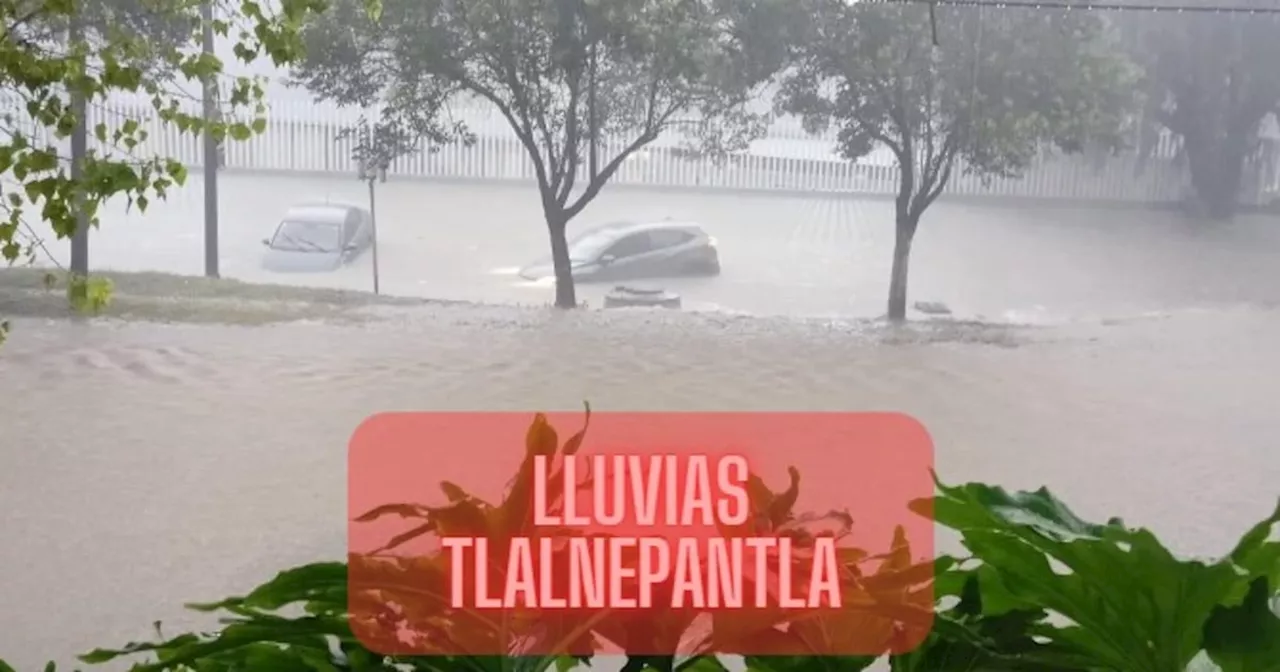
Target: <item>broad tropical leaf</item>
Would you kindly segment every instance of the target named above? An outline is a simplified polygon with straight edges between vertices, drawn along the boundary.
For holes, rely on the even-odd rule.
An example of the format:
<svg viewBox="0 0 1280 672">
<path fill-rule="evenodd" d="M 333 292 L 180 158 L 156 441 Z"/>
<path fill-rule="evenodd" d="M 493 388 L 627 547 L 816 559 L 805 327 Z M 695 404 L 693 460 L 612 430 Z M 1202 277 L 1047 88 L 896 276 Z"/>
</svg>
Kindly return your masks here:
<svg viewBox="0 0 1280 672">
<path fill-rule="evenodd" d="M 1002 489 L 981 484 L 949 487 L 939 484 L 940 493 L 933 504 L 937 522 L 960 532 L 967 548 L 987 566 L 981 571 L 983 596 L 992 615 L 1020 610 L 1051 610 L 1072 622 L 1064 625 L 1038 624 L 1033 633 L 1054 643 L 1065 666 L 1089 660 L 1092 668 L 1128 672 L 1160 672 L 1183 669 L 1202 650 L 1204 625 L 1219 606 L 1240 598 L 1251 579 L 1278 571 L 1267 564 L 1274 556 L 1276 542 L 1269 542 L 1252 530 L 1232 555 L 1217 561 L 1177 559 L 1149 530 L 1131 528 L 1114 519 L 1103 525 L 1083 521 L 1047 490 L 1009 494 Z M 1268 529 L 1280 516 L 1279 511 L 1261 525 Z"/>
</svg>

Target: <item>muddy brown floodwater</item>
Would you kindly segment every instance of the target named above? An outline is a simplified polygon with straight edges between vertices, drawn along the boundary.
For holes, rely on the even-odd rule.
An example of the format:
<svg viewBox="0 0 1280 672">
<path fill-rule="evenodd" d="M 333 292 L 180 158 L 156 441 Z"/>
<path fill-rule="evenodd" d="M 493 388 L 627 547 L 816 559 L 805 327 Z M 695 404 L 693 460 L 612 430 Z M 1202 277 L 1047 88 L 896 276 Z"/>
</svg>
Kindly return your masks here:
<svg viewBox="0 0 1280 672">
<path fill-rule="evenodd" d="M 887 203 L 682 194 L 660 196 L 621 189 L 607 193 L 583 215 L 594 221 L 623 216 L 695 217 L 721 240 L 725 276 L 680 288 L 693 307 L 729 308 L 792 319 L 630 312 L 561 314 L 540 308 L 459 305 L 393 309 L 365 324 L 304 323 L 255 327 L 18 319 L 0 358 L 0 525 L 0 653 L 24 670 L 91 649 L 149 637 L 158 618 L 169 632 L 207 623 L 180 606 L 245 591 L 284 566 L 344 555 L 346 439 L 365 417 L 384 410 L 572 410 L 586 398 L 599 410 L 899 410 L 915 415 L 933 434 L 940 473 L 951 482 L 978 479 L 1018 488 L 1051 487 L 1088 518 L 1113 516 L 1150 526 L 1182 553 L 1222 554 L 1247 525 L 1268 513 L 1280 491 L 1280 310 L 1280 225 L 1251 218 L 1216 230 L 1193 229 L 1151 213 L 976 208 L 939 204 L 922 226 L 911 287 L 915 298 L 946 301 L 961 313 L 1004 317 L 1048 314 L 1057 325 L 1012 330 L 996 344 L 963 339 L 891 346 L 839 323 L 799 321 L 797 314 L 876 314 L 883 304 Z M 393 293 L 541 304 L 551 290 L 516 286 L 503 273 L 546 249 L 531 195 L 517 189 L 384 184 L 384 287 Z M 114 211 L 94 237 L 95 264 L 122 269 L 200 273 L 198 190 L 186 189 L 143 217 Z M 351 181 L 228 178 L 224 194 L 224 270 L 231 277 L 262 280 L 260 244 L 288 203 L 330 196 L 358 200 L 360 184 Z M 368 265 L 337 273 L 324 284 L 365 287 Z"/>
<path fill-rule="evenodd" d="M 1275 401 L 1280 395 L 1280 313 L 1265 308 L 1192 311 L 1113 324 L 1033 329 L 1016 335 L 1018 347 L 960 342 L 888 346 L 835 325 L 645 313 L 556 314 L 542 309 L 447 306 L 404 310 L 362 326 L 315 324 L 245 327 L 19 320 L 0 360 L 5 446 L 0 453 L 0 508 L 4 509 L 0 650 L 23 670 L 52 657 L 64 661 L 89 648 L 148 637 L 157 618 L 170 630 L 208 623 L 182 611 L 181 604 L 244 591 L 286 565 L 343 556 L 345 539 L 345 455 L 347 438 L 364 417 L 381 410 L 571 410 L 588 398 L 600 410 L 901 410 L 917 416 L 933 433 L 940 472 L 951 482 L 977 478 L 1023 489 L 1047 484 L 1088 517 L 1120 516 L 1152 527 L 1183 553 L 1221 553 L 1247 524 L 1266 514 L 1280 490 Z"/>
</svg>

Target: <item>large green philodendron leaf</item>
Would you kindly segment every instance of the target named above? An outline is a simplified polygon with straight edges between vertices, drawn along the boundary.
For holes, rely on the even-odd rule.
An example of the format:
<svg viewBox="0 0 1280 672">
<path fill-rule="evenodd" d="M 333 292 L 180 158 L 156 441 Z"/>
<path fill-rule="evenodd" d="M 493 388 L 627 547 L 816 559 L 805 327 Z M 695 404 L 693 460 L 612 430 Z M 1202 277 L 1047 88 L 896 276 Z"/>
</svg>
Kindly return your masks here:
<svg viewBox="0 0 1280 672">
<path fill-rule="evenodd" d="M 1258 577 L 1250 585 L 1249 591 L 1240 606 L 1219 606 L 1207 621 L 1204 631 L 1204 645 L 1211 659 L 1225 672 L 1280 672 L 1280 618 L 1270 605 L 1277 587 L 1266 577 Z"/>
<path fill-rule="evenodd" d="M 1040 624 L 1035 631 L 1071 658 L 1064 665 L 1087 660 L 1094 669 L 1122 672 L 1166 672 L 1183 669 L 1204 647 L 1204 626 L 1216 608 L 1239 604 L 1253 578 L 1275 574 L 1280 542 L 1268 540 L 1271 526 L 1280 518 L 1280 510 L 1248 532 L 1231 555 L 1215 562 L 1177 559 L 1146 529 L 1130 529 L 1116 518 L 1103 525 L 1083 521 L 1046 489 L 1011 494 L 1000 488 L 977 483 L 956 487 L 941 485 L 932 508 L 936 521 L 961 533 L 966 547 L 986 565 L 980 573 L 988 613 L 1015 610 L 1044 609 L 1069 622 L 1058 626 Z"/>
<path fill-rule="evenodd" d="M 938 611 L 933 631 L 916 650 L 890 657 L 891 672 L 971 672 L 975 670 L 990 672 L 1086 672 L 1089 668 L 1085 661 L 1076 660 L 1070 651 L 1061 650 L 1055 642 L 1041 643 L 1033 638 L 1047 618 L 1045 610 L 1014 608 L 992 610 L 985 607 L 981 586 L 984 568 L 964 569 L 960 566 L 949 566 L 939 571 L 935 583 L 935 594 L 940 601 L 946 598 L 957 598 L 955 605 Z"/>
</svg>

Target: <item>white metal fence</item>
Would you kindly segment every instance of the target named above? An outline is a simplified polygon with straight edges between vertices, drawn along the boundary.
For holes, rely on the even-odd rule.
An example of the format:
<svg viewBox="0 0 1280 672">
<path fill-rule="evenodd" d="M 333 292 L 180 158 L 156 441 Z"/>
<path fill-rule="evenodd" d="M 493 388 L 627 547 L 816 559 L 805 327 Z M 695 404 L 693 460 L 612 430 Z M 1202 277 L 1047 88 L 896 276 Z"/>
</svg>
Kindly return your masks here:
<svg viewBox="0 0 1280 672">
<path fill-rule="evenodd" d="M 897 193 L 897 166 L 887 151 L 879 151 L 854 164 L 834 155 L 834 139 L 809 137 L 794 120 L 779 120 L 750 150 L 720 162 L 690 156 L 680 150 L 677 138 L 662 138 L 621 166 L 612 183 L 642 186 L 881 195 Z M 1146 161 L 1132 153 L 1120 156 L 1044 154 L 1021 178 L 984 181 L 975 176 L 956 174 L 945 193 L 951 195 L 1093 201 L 1119 201 L 1156 204 L 1180 201 L 1187 191 L 1186 171 L 1179 159 L 1176 139 L 1165 134 Z M 271 102 L 266 132 L 245 142 L 227 141 L 224 168 L 287 173 L 356 174 L 350 142 L 334 140 L 339 129 L 356 121 L 359 111 L 341 110 L 295 100 Z M 454 145 L 399 158 L 388 171 L 392 176 L 489 180 L 533 180 L 533 171 L 525 152 L 497 111 L 474 107 L 458 113 L 479 138 L 473 146 Z M 203 164 L 200 138 L 163 123 L 151 108 L 140 101 L 118 101 L 91 105 L 91 123 L 116 127 L 126 119 L 138 119 L 149 138 L 133 152 L 135 156 L 162 155 L 196 168 Z M 1256 163 L 1240 198 L 1247 204 L 1259 204 L 1270 199 L 1275 172 L 1272 160 Z M 121 153 L 118 147 L 102 146 L 91 137 L 90 146 L 100 152 Z"/>
</svg>

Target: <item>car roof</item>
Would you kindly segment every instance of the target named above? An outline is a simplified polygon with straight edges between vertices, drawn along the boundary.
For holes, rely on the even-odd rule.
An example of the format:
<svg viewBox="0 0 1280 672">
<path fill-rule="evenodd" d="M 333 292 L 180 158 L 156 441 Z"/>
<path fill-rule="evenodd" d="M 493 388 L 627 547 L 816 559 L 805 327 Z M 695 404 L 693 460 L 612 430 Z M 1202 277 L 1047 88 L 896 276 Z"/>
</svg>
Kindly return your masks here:
<svg viewBox="0 0 1280 672">
<path fill-rule="evenodd" d="M 669 220 L 617 221 L 604 224 L 585 230 L 582 234 L 600 234 L 607 233 L 615 237 L 619 237 L 643 231 L 670 229 L 686 231 L 695 234 L 704 234 L 705 232 L 700 225 L 694 222 L 667 219 Z"/>
<path fill-rule="evenodd" d="M 344 203 L 326 202 L 328 203 L 309 203 L 297 204 L 289 207 L 285 215 L 286 219 L 320 223 L 343 223 L 351 210 L 364 211 L 360 206 Z"/>
</svg>

